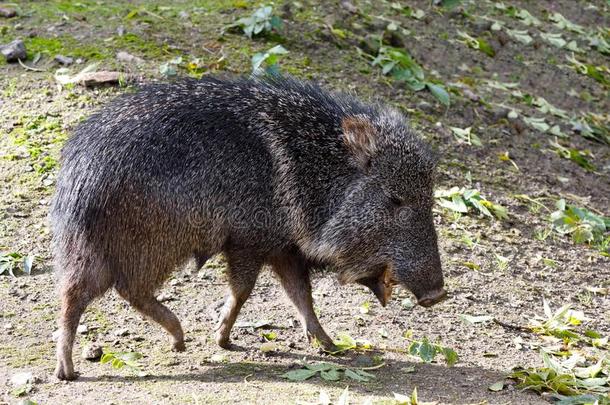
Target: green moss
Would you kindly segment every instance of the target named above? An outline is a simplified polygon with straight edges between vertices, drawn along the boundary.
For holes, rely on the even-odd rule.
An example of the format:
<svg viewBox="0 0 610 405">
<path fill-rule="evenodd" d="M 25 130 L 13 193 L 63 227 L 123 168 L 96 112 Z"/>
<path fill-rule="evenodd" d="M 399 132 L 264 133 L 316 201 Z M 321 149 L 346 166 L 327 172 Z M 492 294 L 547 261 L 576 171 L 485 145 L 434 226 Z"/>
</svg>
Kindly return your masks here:
<svg viewBox="0 0 610 405">
<path fill-rule="evenodd" d="M 89 60 L 98 60 L 110 57 L 111 55 L 108 50 L 91 45 L 79 43 L 76 39 L 70 36 L 62 36 L 53 38 L 39 37 L 35 37 L 29 38 L 24 41 L 28 52 L 28 57 L 31 58 L 38 53 L 44 54 L 53 57 L 58 54 L 78 58 L 83 58 Z"/>
<path fill-rule="evenodd" d="M 146 40 L 133 33 L 128 33 L 121 36 L 115 36 L 110 43 L 115 50 L 123 50 L 139 54 L 151 58 L 157 58 L 171 56 L 178 54 L 176 50 L 172 50 L 165 44 L 160 45 L 153 41 Z"/>
<path fill-rule="evenodd" d="M 4 346 L 0 347 L 0 359 L 2 363 L 6 364 L 10 367 L 17 368 L 21 368 L 29 366 L 42 365 L 46 365 L 54 349 L 54 342 L 39 342 L 34 345 L 30 345 L 26 347 L 22 347 Z"/>
</svg>

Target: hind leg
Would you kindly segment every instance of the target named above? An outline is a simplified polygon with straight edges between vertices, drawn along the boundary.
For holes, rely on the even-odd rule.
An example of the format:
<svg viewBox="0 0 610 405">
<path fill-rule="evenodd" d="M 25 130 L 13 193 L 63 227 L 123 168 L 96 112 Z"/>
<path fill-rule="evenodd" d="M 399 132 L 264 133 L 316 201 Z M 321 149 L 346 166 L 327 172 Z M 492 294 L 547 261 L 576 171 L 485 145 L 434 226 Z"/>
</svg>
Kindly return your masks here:
<svg viewBox="0 0 610 405">
<path fill-rule="evenodd" d="M 229 348 L 230 344 L 230 333 L 241 308 L 253 290 L 255 283 L 263 262 L 244 252 L 234 253 L 227 253 L 228 264 L 227 275 L 230 290 L 223 307 L 220 312 L 220 316 L 215 328 L 215 339 L 218 345 L 223 348 Z"/>
<path fill-rule="evenodd" d="M 300 257 L 289 255 L 283 255 L 272 260 L 272 267 L 274 272 L 278 277 L 284 290 L 296 309 L 306 336 L 309 341 L 317 340 L 326 351 L 336 351 L 337 349 L 332 340 L 323 329 L 314 311 L 313 304 L 309 268 Z"/>
<path fill-rule="evenodd" d="M 60 291 L 61 303 L 61 311 L 59 321 L 59 336 L 57 344 L 57 365 L 54 373 L 57 378 L 61 380 L 73 380 L 78 377 L 74 370 L 72 355 L 73 346 L 76 332 L 81 316 L 90 302 L 95 298 L 103 294 L 110 286 L 110 282 L 102 283 L 95 285 L 95 281 L 102 281 L 98 278 L 97 280 L 93 279 L 89 282 L 81 282 L 68 277 L 64 280 Z"/>
<path fill-rule="evenodd" d="M 118 293 L 124 298 L 137 310 L 146 317 L 158 323 L 171 334 L 173 341 L 172 346 L 172 350 L 177 351 L 185 351 L 184 334 L 180 322 L 174 313 L 168 308 L 157 300 L 152 291 L 134 291 L 123 286 L 117 286 Z"/>
</svg>

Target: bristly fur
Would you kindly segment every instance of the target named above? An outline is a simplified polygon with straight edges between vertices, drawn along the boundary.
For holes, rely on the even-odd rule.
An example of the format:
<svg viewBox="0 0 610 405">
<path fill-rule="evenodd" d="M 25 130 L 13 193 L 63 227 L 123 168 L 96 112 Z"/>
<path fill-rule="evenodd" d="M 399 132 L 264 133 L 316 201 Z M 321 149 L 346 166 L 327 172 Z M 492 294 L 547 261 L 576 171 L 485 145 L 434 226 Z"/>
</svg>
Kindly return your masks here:
<svg viewBox="0 0 610 405">
<path fill-rule="evenodd" d="M 125 94 L 80 124 L 62 151 L 62 164 L 50 213 L 56 269 L 62 272 L 63 328 L 69 329 L 65 308 L 82 307 L 112 286 L 139 309 L 171 330 L 175 323 L 172 316 L 147 313 L 150 297 L 172 271 L 195 254 L 202 259 L 223 251 L 234 264 L 229 276 L 231 285 L 253 284 L 260 267 L 237 265 L 249 257 L 252 263 L 292 263 L 286 257 L 296 257 L 304 265 L 333 265 L 340 271 L 342 280 L 349 282 L 376 275 L 383 266 L 392 268 L 394 278 L 417 294 L 442 286 L 442 276 L 431 212 L 434 157 L 428 146 L 413 133 L 400 113 L 383 105 L 367 105 L 350 96 L 326 92 L 314 84 L 280 76 L 263 78 L 181 80 L 173 83 L 147 85 L 134 94 Z M 69 374 L 66 356 L 70 335 L 67 331 L 58 368 Z M 344 128 L 367 130 L 347 136 Z"/>
</svg>

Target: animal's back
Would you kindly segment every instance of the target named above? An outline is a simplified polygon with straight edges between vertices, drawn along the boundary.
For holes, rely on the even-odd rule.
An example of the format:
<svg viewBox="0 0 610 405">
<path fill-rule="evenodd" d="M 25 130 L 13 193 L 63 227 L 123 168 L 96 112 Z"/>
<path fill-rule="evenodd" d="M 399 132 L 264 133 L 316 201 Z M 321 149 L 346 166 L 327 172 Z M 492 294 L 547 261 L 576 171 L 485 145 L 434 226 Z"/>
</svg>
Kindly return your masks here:
<svg viewBox="0 0 610 405">
<path fill-rule="evenodd" d="M 158 232 L 165 221 L 181 234 L 194 231 L 188 227 L 195 224 L 199 231 L 211 226 L 210 233 L 231 226 L 243 228 L 254 225 L 259 228 L 279 226 L 287 220 L 273 211 L 281 202 L 274 198 L 279 178 L 283 181 L 282 160 L 288 159 L 299 164 L 290 168 L 291 182 L 308 183 L 308 187 L 297 187 L 295 191 L 309 189 L 308 193 L 290 197 L 316 209 L 330 191 L 330 180 L 344 174 L 336 171 L 347 166 L 339 140 L 341 115 L 368 112 L 367 108 L 352 100 L 334 97 L 313 85 L 283 78 L 267 80 L 252 79 L 222 80 L 209 78 L 201 81 L 185 80 L 170 84 L 147 85 L 136 93 L 122 96 L 81 124 L 62 150 L 62 164 L 51 214 L 55 234 L 61 239 L 63 233 L 91 233 L 96 239 L 110 234 L 100 234 L 100 228 L 113 228 L 112 241 L 118 242 L 128 228 L 137 227 L 139 232 Z M 251 207 L 258 207 L 267 222 L 272 218 L 274 223 L 252 224 Z M 211 214 L 214 218 L 214 225 L 206 220 Z M 278 234 L 279 229 L 269 229 L 269 233 Z M 219 232 L 226 235 L 230 229 Z"/>
</svg>

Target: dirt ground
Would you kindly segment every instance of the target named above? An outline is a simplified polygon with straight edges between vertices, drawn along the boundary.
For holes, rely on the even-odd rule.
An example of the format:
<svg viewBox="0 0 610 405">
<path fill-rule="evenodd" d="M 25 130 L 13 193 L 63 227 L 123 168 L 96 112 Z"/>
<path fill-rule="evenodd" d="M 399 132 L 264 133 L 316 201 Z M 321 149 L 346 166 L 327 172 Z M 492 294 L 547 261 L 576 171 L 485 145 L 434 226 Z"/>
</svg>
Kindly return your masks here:
<svg viewBox="0 0 610 405">
<path fill-rule="evenodd" d="M 538 350 L 542 337 L 521 328 L 543 312 L 543 297 L 555 308 L 570 303 L 587 316 L 586 327 L 610 335 L 610 259 L 594 247 L 574 244 L 569 238 L 550 231 L 549 212 L 558 198 L 610 216 L 610 146 L 575 132 L 569 119 L 594 115 L 610 140 L 608 55 L 590 47 L 584 34 L 555 25 L 547 16 L 557 12 L 588 30 L 610 28 L 610 5 L 605 1 L 506 1 L 502 4 L 529 11 L 538 21 L 514 17 L 490 1 L 471 1 L 447 11 L 428 1 L 400 2 L 424 13 L 415 18 L 394 2 L 300 0 L 273 3 L 275 11 L 285 22 L 280 34 L 251 39 L 225 28 L 240 17 L 249 15 L 262 3 L 226 0 L 161 2 L 153 1 L 84 1 L 12 2 L 19 15 L 0 19 L 0 45 L 22 37 L 28 50 L 27 67 L 0 62 L 0 251 L 35 256 L 32 275 L 0 275 L 0 402 L 16 403 L 24 398 L 40 403 L 275 403 L 316 402 L 321 389 L 335 398 L 348 386 L 351 401 L 390 400 L 394 393 L 410 394 L 416 386 L 420 401 L 457 404 L 546 404 L 546 398 L 517 388 L 506 376 L 514 366 L 542 366 Z M 46 218 L 61 147 L 74 125 L 100 106 L 138 82 L 164 80 L 159 67 L 180 55 L 177 77 L 201 73 L 250 74 L 250 56 L 280 43 L 290 52 L 280 59 L 279 70 L 317 81 L 330 88 L 382 100 L 404 110 L 417 130 L 440 152 L 438 188 L 465 187 L 478 189 L 486 198 L 507 208 L 510 216 L 505 220 L 456 215 L 437 205 L 435 216 L 449 299 L 434 308 L 411 307 L 409 292 L 398 290 L 389 306 L 383 309 L 369 292 L 358 286 L 340 286 L 331 271 L 318 273 L 314 281 L 314 297 L 320 320 L 332 337 L 343 333 L 372 342 L 373 351 L 353 351 L 339 357 L 320 353 L 308 344 L 277 281 L 265 271 L 237 320 L 245 323 L 233 332 L 234 351 L 221 350 L 212 340 L 212 306 L 224 296 L 223 261 L 215 260 L 199 271 L 192 265 L 176 272 L 159 294 L 181 321 L 187 337 L 186 353 L 170 352 L 168 335 L 157 325 L 147 322 L 113 292 L 90 306 L 82 320 L 73 359 L 81 377 L 73 383 L 58 382 L 53 376 L 57 299 L 49 249 L 50 236 Z M 409 51 L 429 76 L 440 80 L 451 90 L 451 107 L 442 107 L 428 91 L 414 92 L 390 79 L 362 53 L 362 38 L 387 34 L 391 23 L 399 27 L 392 43 Z M 58 54 L 72 58 L 71 75 L 96 62 L 99 70 L 121 71 L 134 80 L 116 87 L 87 88 L 77 85 L 60 86 L 54 75 L 61 66 L 53 58 Z M 332 382 L 316 377 L 299 383 L 280 377 L 304 361 L 311 363 L 323 361 L 353 367 L 375 367 L 371 382 L 344 380 Z M 81 348 L 94 341 L 112 352 L 140 352 L 142 376 L 81 358 Z M 457 351 L 460 362 L 448 368 L 440 357 L 429 365 L 405 353 L 409 343 L 407 331 L 416 339 L 427 338 Z M 596 167 L 592 172 L 557 154 L 550 143 L 558 133 L 566 135 L 558 141 L 565 147 L 590 152 L 586 159 Z M 496 54 L 491 57 L 460 42 L 459 31 L 487 41 Z M 19 372 L 33 373 L 32 390 L 18 397 L 10 379 Z M 449 127 L 473 128 L 483 146 L 459 143 Z M 574 39 L 580 52 L 551 45 L 540 33 L 561 33 L 568 42 Z M 575 70 L 569 60 L 574 55 L 579 62 L 600 67 L 601 81 Z M 489 315 L 515 328 L 491 322 L 471 326 L 459 317 L 463 315 Z M 277 332 L 277 351 L 261 352 L 262 332 Z M 542 131 L 528 124 L 527 117 L 543 118 L 561 132 Z M 541 96 L 565 115 L 542 111 L 529 101 Z M 533 41 L 526 45 L 507 34 L 507 29 L 528 32 Z M 116 57 L 121 50 L 140 59 L 127 61 Z M 488 386 L 504 380 L 505 388 L 493 393 Z M 490 19 L 503 22 L 506 29 L 494 30 Z M 548 207 L 522 200 L 523 193 Z M 258 329 L 247 325 L 259 322 L 268 324 Z M 606 288 L 605 295 L 590 288 Z"/>
</svg>

